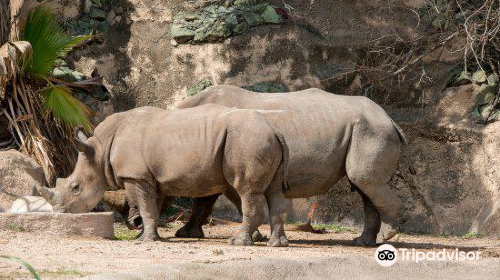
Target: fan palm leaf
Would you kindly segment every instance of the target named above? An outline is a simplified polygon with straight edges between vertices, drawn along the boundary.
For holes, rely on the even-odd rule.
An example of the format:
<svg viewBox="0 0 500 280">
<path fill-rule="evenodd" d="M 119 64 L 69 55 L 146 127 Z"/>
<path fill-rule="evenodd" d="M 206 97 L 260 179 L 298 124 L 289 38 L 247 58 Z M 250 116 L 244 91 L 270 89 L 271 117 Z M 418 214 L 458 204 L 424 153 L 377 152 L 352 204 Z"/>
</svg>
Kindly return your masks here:
<svg viewBox="0 0 500 280">
<path fill-rule="evenodd" d="M 29 12 L 27 18 L 25 27 L 20 36 L 21 40 L 30 42 L 32 46 L 33 52 L 31 59 L 27 60 L 23 65 L 23 72 L 39 78 L 44 79 L 51 74 L 56 64 L 57 59 L 64 58 L 70 50 L 78 44 L 90 38 L 90 36 L 70 36 L 64 33 L 51 10 L 44 6 L 38 6 Z"/>
<path fill-rule="evenodd" d="M 22 31 L 20 36 L 22 40 L 30 42 L 32 49 L 32 54 L 22 65 L 21 73 L 29 75 L 39 79 L 48 81 L 58 59 L 64 58 L 71 49 L 78 44 L 90 38 L 89 36 L 70 36 L 63 32 L 57 20 L 50 9 L 44 6 L 37 6 L 28 13 L 24 29 Z M 59 119 L 64 123 L 72 127 L 80 125 L 90 130 L 90 123 L 88 118 L 90 110 L 85 105 L 75 98 L 71 96 L 71 90 L 67 87 L 61 86 L 51 87 L 43 92 L 44 100 L 44 109 L 49 112 L 53 113 L 55 117 Z"/>
<path fill-rule="evenodd" d="M 67 125 L 71 127 L 75 127 L 79 125 L 83 125 L 85 129 L 90 130 L 90 124 L 88 120 L 89 110 L 82 102 L 72 96 L 68 87 L 62 86 L 52 86 L 42 92 L 44 99 L 44 109 L 52 113 Z"/>
</svg>

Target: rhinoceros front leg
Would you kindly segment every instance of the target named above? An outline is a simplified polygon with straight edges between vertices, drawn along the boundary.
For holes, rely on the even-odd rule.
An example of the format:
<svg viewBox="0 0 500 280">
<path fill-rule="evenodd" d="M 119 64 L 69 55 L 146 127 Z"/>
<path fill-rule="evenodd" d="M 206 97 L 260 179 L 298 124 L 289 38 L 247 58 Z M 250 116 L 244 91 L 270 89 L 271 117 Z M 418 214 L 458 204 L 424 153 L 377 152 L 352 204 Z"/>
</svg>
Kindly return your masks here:
<svg viewBox="0 0 500 280">
<path fill-rule="evenodd" d="M 252 193 L 248 191 L 243 194 L 240 194 L 242 201 L 242 207 L 243 221 L 240 229 L 237 234 L 229 239 L 228 243 L 232 245 L 236 245 L 243 246 L 253 245 L 253 241 L 251 236 L 263 222 L 265 215 L 264 211 L 265 203 L 265 195 L 257 193 Z"/>
<path fill-rule="evenodd" d="M 127 196 L 130 201 L 134 201 L 139 209 L 139 212 L 142 219 L 143 227 L 141 235 L 137 240 L 148 241 L 156 241 L 160 239 L 157 231 L 159 218 L 159 212 L 157 204 L 157 195 L 156 188 L 145 182 L 140 182 L 128 179 L 124 181 L 124 186 L 127 193 Z"/>
<path fill-rule="evenodd" d="M 286 215 L 286 208 L 287 202 L 284 196 L 280 186 L 273 186 L 268 189 L 265 194 L 267 201 L 269 209 L 269 219 L 271 230 L 271 236 L 268 242 L 267 241 L 267 246 L 278 247 L 285 247 L 289 245 L 289 241 L 286 237 L 284 227 L 284 223 Z"/>
</svg>

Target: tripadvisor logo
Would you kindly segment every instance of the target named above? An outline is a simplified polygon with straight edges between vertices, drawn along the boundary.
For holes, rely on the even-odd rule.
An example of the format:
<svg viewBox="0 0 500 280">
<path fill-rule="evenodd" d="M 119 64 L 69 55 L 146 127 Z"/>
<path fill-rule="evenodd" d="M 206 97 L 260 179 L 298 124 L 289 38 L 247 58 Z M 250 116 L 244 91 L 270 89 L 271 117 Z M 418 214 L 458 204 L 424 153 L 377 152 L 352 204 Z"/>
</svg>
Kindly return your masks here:
<svg viewBox="0 0 500 280">
<path fill-rule="evenodd" d="M 432 251 L 424 252 L 413 249 L 403 248 L 397 249 L 391 245 L 387 244 L 383 244 L 376 249 L 375 256 L 376 261 L 382 266 L 388 267 L 393 265 L 398 260 L 419 262 L 424 260 L 431 261 L 442 261 L 446 260 L 451 261 L 462 261 L 469 260 L 467 261 L 479 260 L 481 252 L 477 251 L 471 251 L 467 252 L 457 250 L 459 249 L 451 250 L 444 249 L 437 251 Z"/>
<path fill-rule="evenodd" d="M 391 245 L 387 244 L 382 244 L 384 245 L 379 246 L 376 251 L 375 254 L 375 258 L 378 263 L 382 266 L 392 266 L 397 260 L 397 252 L 396 248 Z"/>
</svg>

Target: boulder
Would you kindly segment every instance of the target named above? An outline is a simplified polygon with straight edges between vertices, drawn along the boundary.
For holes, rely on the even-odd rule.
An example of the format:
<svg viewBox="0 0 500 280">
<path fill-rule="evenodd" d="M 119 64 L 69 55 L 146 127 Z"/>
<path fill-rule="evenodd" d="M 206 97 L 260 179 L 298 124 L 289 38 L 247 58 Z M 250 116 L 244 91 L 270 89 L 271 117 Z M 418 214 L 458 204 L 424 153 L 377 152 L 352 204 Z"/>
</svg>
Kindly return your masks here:
<svg viewBox="0 0 500 280">
<path fill-rule="evenodd" d="M 478 70 L 473 74 L 472 79 L 475 83 L 483 83 L 487 81 L 487 75 L 485 71 L 483 70 Z"/>
<path fill-rule="evenodd" d="M 85 13 L 89 13 L 92 7 L 92 1 L 90 0 L 85 0 L 84 7 L 84 11 Z"/>
<path fill-rule="evenodd" d="M 4 212 L 8 210 L 16 199 L 31 194 L 35 184 L 45 184 L 45 177 L 42 168 L 31 158 L 15 150 L 9 150 L 0 152 L 0 212 Z"/>
<path fill-rule="evenodd" d="M 479 105 L 489 104 L 493 102 L 495 98 L 498 91 L 497 86 L 495 85 L 482 84 L 478 91 L 477 92 L 476 97 L 475 95 L 476 104 Z"/>
<path fill-rule="evenodd" d="M 97 20 L 101 21 L 106 19 L 107 14 L 106 12 L 102 10 L 97 8 L 93 8 L 90 13 L 90 17 Z"/>
</svg>

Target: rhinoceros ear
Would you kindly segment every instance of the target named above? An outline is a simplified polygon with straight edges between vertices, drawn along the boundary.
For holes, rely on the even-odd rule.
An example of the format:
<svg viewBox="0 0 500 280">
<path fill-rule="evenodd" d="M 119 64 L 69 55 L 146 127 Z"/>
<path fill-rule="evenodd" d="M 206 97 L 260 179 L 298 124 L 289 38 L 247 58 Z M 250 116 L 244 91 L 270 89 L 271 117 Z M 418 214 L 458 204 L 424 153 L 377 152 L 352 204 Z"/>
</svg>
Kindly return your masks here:
<svg viewBox="0 0 500 280">
<path fill-rule="evenodd" d="M 94 148 L 89 142 L 87 137 L 83 132 L 81 129 L 77 128 L 75 131 L 76 136 L 75 141 L 77 148 L 80 152 L 83 152 L 88 159 L 93 159 L 95 153 L 95 149 Z"/>
<path fill-rule="evenodd" d="M 95 152 L 95 150 L 93 146 L 87 141 L 82 141 L 81 139 L 77 138 L 76 137 L 75 141 L 77 148 L 80 152 L 83 152 L 88 159 L 93 159 Z"/>
<path fill-rule="evenodd" d="M 85 142 L 86 140 L 87 142 L 88 138 L 83 131 L 83 128 L 80 126 L 79 126 L 75 128 L 74 133 L 75 137 Z"/>
</svg>

